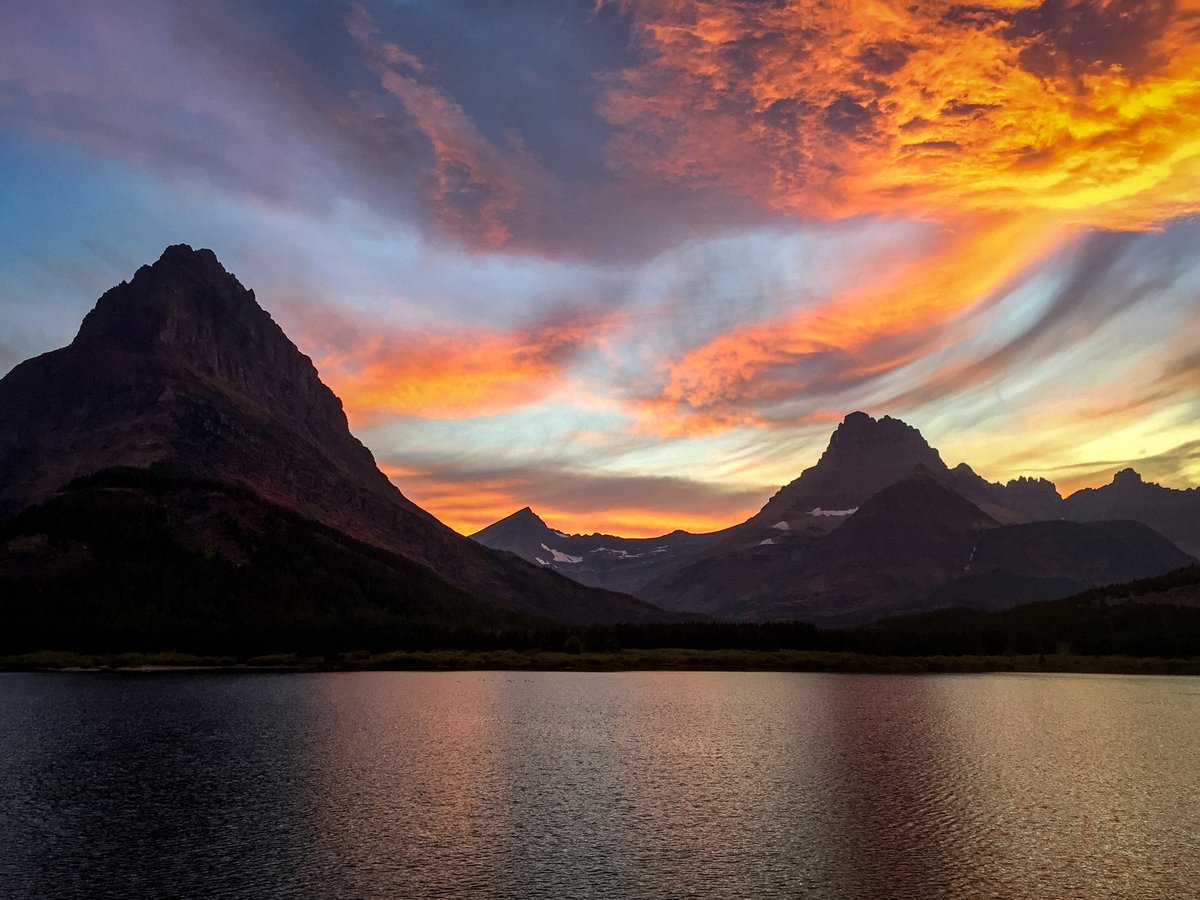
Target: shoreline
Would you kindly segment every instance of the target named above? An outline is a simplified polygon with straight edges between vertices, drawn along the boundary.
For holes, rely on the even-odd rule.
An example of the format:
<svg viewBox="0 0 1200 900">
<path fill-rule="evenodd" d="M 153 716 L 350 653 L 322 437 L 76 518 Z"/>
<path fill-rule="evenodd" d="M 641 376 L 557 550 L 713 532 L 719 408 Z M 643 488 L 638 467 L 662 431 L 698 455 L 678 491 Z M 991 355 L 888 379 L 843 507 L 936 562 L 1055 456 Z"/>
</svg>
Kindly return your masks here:
<svg viewBox="0 0 1200 900">
<path fill-rule="evenodd" d="M 275 654 L 245 657 L 158 653 L 93 654 L 64 651 L 44 651 L 0 656 L 0 672 L 38 672 L 72 674 L 117 673 L 143 674 L 180 673 L 252 674 L 355 671 L 566 671 L 589 672 L 662 671 L 746 671 L 908 674 L 1039 673 L 1200 675 L 1200 658 L 1172 659 L 1121 656 L 1035 655 L 968 656 L 875 656 L 851 653 L 819 651 L 702 650 L 666 648 L 573 654 L 547 651 L 403 651 L 376 653 L 357 651 L 325 655 Z"/>
</svg>

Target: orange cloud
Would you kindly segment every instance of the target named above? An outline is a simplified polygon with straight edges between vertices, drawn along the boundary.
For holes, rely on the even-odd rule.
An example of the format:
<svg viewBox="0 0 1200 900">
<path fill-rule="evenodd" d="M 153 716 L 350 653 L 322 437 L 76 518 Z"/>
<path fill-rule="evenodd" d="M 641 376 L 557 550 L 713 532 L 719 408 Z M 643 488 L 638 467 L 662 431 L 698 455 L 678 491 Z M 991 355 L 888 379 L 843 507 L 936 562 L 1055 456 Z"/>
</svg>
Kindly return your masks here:
<svg viewBox="0 0 1200 900">
<path fill-rule="evenodd" d="M 377 332 L 364 336 L 351 329 L 336 335 L 324 334 L 318 325 L 305 342 L 318 348 L 315 361 L 322 377 L 342 400 L 352 424 L 369 425 L 387 416 L 406 415 L 432 419 L 451 419 L 494 414 L 527 406 L 554 395 L 571 361 L 619 320 L 615 317 L 555 321 L 513 331 L 475 331 L 446 334 L 409 331 Z M 327 346 L 332 336 L 339 346 Z"/>
<path fill-rule="evenodd" d="M 1200 172 L 1200 46 L 1194 17 L 1173 4 L 1126 0 L 1049 5 L 1029 2 L 834 3 L 799 0 L 780 5 L 703 0 L 633 0 L 622 4 L 633 16 L 635 37 L 648 58 L 644 65 L 621 73 L 610 87 L 603 113 L 622 130 L 609 149 L 613 169 L 631 168 L 697 186 L 713 186 L 749 195 L 776 209 L 832 217 L 869 213 L 946 217 L 970 211 L 1051 211 L 1066 222 L 1112 228 L 1141 228 L 1200 208 L 1191 188 Z"/>
<path fill-rule="evenodd" d="M 347 30 L 363 49 L 368 67 L 378 78 L 381 87 L 401 102 L 411 121 L 428 142 L 432 153 L 432 166 L 426 177 L 425 193 L 442 231 L 455 238 L 465 238 L 491 248 L 507 244 L 512 237 L 510 221 L 517 211 L 520 197 L 546 178 L 534 161 L 518 147 L 507 155 L 480 134 L 462 108 L 437 87 L 416 78 L 426 70 L 420 59 L 395 43 L 384 42 L 370 13 L 360 4 L 352 4 L 345 17 Z"/>
<path fill-rule="evenodd" d="M 644 62 L 612 79 L 602 111 L 619 130 L 608 151 L 611 168 L 744 195 L 780 212 L 829 219 L 864 215 L 918 219 L 940 226 L 945 242 L 917 260 L 880 260 L 876 272 L 850 290 L 775 321 L 741 327 L 665 365 L 657 394 L 640 402 L 642 426 L 662 434 L 685 434 L 769 423 L 769 404 L 834 380 L 846 385 L 899 369 L 937 347 L 939 329 L 1090 228 L 1147 230 L 1200 208 L 1200 32 L 1193 12 L 1175 4 L 1120 0 L 1050 4 L 1017 0 L 976 4 L 794 1 L 779 4 L 678 0 L 624 1 Z"/>
<path fill-rule="evenodd" d="M 1000 218 L 945 237 L 945 242 L 917 260 L 880 261 L 880 275 L 789 317 L 735 329 L 691 351 L 669 365 L 660 392 L 641 404 L 642 427 L 663 434 L 692 434 L 718 430 L 740 424 L 765 424 L 754 404 L 792 398 L 813 387 L 860 381 L 900 368 L 928 352 L 931 339 L 913 340 L 912 334 L 933 331 L 971 305 L 1003 287 L 1025 267 L 1065 238 L 1064 234 L 1035 219 Z"/>
</svg>

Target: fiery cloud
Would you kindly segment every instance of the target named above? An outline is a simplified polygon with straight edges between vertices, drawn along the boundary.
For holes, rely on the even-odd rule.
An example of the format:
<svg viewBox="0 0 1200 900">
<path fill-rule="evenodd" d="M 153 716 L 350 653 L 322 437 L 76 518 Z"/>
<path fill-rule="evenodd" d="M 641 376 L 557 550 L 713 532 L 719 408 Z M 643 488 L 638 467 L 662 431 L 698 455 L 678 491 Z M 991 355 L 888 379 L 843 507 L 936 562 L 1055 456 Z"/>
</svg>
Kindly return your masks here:
<svg viewBox="0 0 1200 900">
<path fill-rule="evenodd" d="M 608 149 L 611 167 L 689 185 L 738 193 L 789 215 L 835 219 L 864 215 L 919 219 L 941 227 L 942 244 L 906 264 L 881 259 L 876 279 L 773 322 L 737 329 L 666 363 L 659 391 L 641 402 L 642 424 L 667 435 L 769 423 L 772 403 L 833 383 L 849 384 L 899 369 L 939 346 L 938 330 L 1017 277 L 1032 264 L 1090 229 L 1149 229 L 1200 208 L 1200 45 L 1196 12 L 1174 3 L 1110 2 L 873 3 L 851 4 L 796 0 L 783 4 L 694 0 L 624 2 L 645 60 L 613 80 L 603 111 L 620 130 Z"/>
<path fill-rule="evenodd" d="M 812 390 L 814 394 L 861 382 L 905 366 L 945 343 L 939 328 L 967 306 L 1000 289 L 1030 263 L 1062 239 L 1062 235 L 1025 219 L 991 221 L 976 229 L 948 235 L 944 245 L 915 260 L 880 262 L 881 275 L 789 317 L 733 330 L 693 350 L 669 365 L 660 393 L 642 402 L 642 422 L 651 429 L 669 434 L 700 433 L 740 424 L 763 425 L 770 406 Z"/>
<path fill-rule="evenodd" d="M 352 425 L 368 427 L 391 416 L 412 416 L 429 419 L 453 419 L 501 413 L 532 404 L 551 395 L 566 380 L 566 370 L 579 353 L 592 346 L 617 320 L 613 317 L 564 319 L 507 331 L 465 331 L 438 333 L 383 329 L 367 335 L 327 312 L 309 315 L 302 343 L 314 348 L 315 361 L 322 377 L 342 400 Z"/>
<path fill-rule="evenodd" d="M 1065 221 L 1099 227 L 1140 228 L 1196 209 L 1190 191 L 1200 166 L 1200 44 L 1194 12 L 1180 4 L 1119 0 L 1104 2 L 872 3 L 852 4 L 796 0 L 783 4 L 694 0 L 650 0 L 626 3 L 647 62 L 622 73 L 608 94 L 605 113 L 622 130 L 610 148 L 611 163 L 699 186 L 712 185 L 753 196 L 769 206 L 801 214 L 837 217 L 868 213 L 959 217 L 964 211 L 1055 212 Z"/>
<path fill-rule="evenodd" d="M 904 416 L 945 452 L 993 478 L 1060 472 L 1091 479 L 1111 461 L 1147 458 L 1172 484 L 1195 484 L 1197 226 L 1184 221 L 1200 204 L 1200 0 L 930 0 L 559 0 L 547 3 L 428 3 L 262 4 L 58 0 L 0 6 L 0 28 L 11 38 L 0 60 L 0 139 L 7 218 L 0 284 L 14 314 L 0 326 L 0 356 L 10 362 L 68 341 L 86 302 L 173 240 L 214 247 L 312 355 L 375 451 L 412 464 L 400 486 L 466 531 L 529 503 L 559 528 L 637 533 L 727 525 L 757 507 L 746 485 L 783 484 L 816 459 L 831 427 L 850 409 Z M 467 444 L 474 454 L 456 468 L 436 467 Z M 296 307 L 295 297 L 320 297 L 323 311 Z"/>
</svg>

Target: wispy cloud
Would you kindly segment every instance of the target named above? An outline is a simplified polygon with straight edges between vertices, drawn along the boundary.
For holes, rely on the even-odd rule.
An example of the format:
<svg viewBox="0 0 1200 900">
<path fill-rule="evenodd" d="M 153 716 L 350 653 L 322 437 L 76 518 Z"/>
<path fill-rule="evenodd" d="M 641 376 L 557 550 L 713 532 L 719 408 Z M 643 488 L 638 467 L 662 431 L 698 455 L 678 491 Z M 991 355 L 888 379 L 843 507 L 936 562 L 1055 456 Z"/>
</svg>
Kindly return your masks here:
<svg viewBox="0 0 1200 900">
<path fill-rule="evenodd" d="M 962 338 L 951 323 L 1025 277 L 1035 265 L 1096 229 L 1148 230 L 1200 209 L 1200 201 L 1187 186 L 1200 177 L 1200 58 L 1193 19 L 1171 5 L 1125 3 L 871 4 L 853 9 L 814 1 L 780 5 L 700 0 L 624 2 L 645 60 L 613 78 L 603 111 L 620 130 L 609 146 L 610 165 L 676 183 L 746 195 L 764 206 L 804 218 L 842 219 L 858 215 L 923 219 L 938 226 L 929 249 L 906 260 L 880 259 L 856 288 L 830 295 L 814 308 L 733 330 L 664 363 L 659 388 L 641 401 L 642 426 L 668 434 L 793 424 L 826 407 L 840 389 L 874 384 Z M 966 375 L 980 376 L 1004 360 L 998 354 L 970 362 Z M 925 379 L 948 387 L 964 371 L 960 365 Z"/>
</svg>

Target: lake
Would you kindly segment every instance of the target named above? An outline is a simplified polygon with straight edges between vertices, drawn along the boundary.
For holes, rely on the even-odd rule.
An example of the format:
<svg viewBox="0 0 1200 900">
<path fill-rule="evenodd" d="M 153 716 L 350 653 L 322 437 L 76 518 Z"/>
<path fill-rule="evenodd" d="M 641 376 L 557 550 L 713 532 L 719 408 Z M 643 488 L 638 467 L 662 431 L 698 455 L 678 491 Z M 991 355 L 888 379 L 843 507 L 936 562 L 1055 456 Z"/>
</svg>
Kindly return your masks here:
<svg viewBox="0 0 1200 900">
<path fill-rule="evenodd" d="M 458 673 L 166 674 L 0 674 L 0 897 L 424 898 L 1176 898 L 1200 896 L 1200 678 L 1060 675 L 899 676 L 775 673 Z"/>
</svg>

